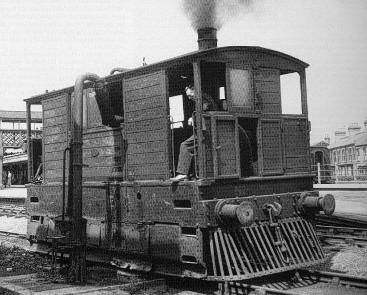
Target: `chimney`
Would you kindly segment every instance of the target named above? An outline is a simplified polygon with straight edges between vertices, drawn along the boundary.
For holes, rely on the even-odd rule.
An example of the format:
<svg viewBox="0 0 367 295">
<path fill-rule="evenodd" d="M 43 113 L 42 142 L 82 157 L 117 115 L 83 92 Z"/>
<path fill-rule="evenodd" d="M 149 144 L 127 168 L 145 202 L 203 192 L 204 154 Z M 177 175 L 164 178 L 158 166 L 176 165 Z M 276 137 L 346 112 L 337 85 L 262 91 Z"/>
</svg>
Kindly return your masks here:
<svg viewBox="0 0 367 295">
<path fill-rule="evenodd" d="M 329 135 L 327 135 L 324 137 L 324 141 L 329 145 L 330 143 L 330 139 Z"/>
<path fill-rule="evenodd" d="M 204 50 L 217 47 L 217 29 L 210 27 L 204 27 L 206 28 L 201 28 L 197 30 L 198 34 L 198 44 L 199 50 Z"/>
<path fill-rule="evenodd" d="M 364 131 L 367 131 L 367 118 L 364 122 Z"/>
<path fill-rule="evenodd" d="M 352 123 L 348 128 L 348 132 L 349 136 L 353 135 L 361 131 L 361 128 L 358 123 Z"/>
<path fill-rule="evenodd" d="M 337 141 L 341 138 L 345 137 L 346 135 L 346 131 L 342 130 L 338 130 L 336 131 L 335 132 L 335 140 Z"/>
</svg>

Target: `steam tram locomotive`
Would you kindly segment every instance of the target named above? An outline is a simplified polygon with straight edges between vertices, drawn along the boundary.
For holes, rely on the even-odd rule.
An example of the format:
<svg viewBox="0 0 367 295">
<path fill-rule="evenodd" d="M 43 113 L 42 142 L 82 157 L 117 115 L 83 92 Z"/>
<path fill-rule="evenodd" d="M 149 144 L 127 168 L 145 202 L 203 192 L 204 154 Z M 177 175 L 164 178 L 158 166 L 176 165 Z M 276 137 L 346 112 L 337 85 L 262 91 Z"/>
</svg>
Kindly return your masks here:
<svg viewBox="0 0 367 295">
<path fill-rule="evenodd" d="M 305 72 L 307 64 L 283 53 L 259 47 L 240 46 L 217 48 L 215 29 L 199 30 L 199 50 L 179 57 L 129 70 L 123 69 L 102 79 L 88 74 L 76 86 L 46 93 L 26 99 L 29 118 L 31 105 L 41 104 L 43 111 L 43 138 L 42 147 L 43 183 L 28 185 L 26 206 L 29 217 L 27 232 L 29 239 L 40 242 L 62 231 L 66 236 L 71 233 L 60 225 L 72 215 L 77 197 L 71 190 L 80 190 L 87 246 L 107 251 L 114 263 L 122 267 L 175 275 L 222 281 L 244 280 L 317 264 L 324 261 L 325 257 L 313 227 L 313 215 L 321 210 L 332 215 L 335 205 L 332 195 L 321 197 L 313 188 L 313 176 L 311 172 Z M 290 73 L 299 73 L 302 114 L 282 114 L 280 76 Z M 177 164 L 180 143 L 194 132 L 197 138 L 195 155 L 190 180 L 171 182 Z M 203 93 L 210 95 L 221 106 L 220 110 L 204 112 L 201 103 Z M 194 83 L 197 102 L 192 113 L 183 89 L 190 83 Z M 33 162 L 38 156 L 32 153 L 32 140 L 28 140 L 29 145 L 29 176 L 34 175 L 35 169 Z M 80 174 L 69 174 L 71 158 L 79 156 Z M 172 108 L 182 109 L 181 123 L 171 122 Z M 75 140 L 82 153 L 71 155 L 67 152 Z M 194 130 L 186 122 L 192 114 L 196 117 Z M 79 130 L 82 143 L 75 139 L 75 130 Z"/>
</svg>

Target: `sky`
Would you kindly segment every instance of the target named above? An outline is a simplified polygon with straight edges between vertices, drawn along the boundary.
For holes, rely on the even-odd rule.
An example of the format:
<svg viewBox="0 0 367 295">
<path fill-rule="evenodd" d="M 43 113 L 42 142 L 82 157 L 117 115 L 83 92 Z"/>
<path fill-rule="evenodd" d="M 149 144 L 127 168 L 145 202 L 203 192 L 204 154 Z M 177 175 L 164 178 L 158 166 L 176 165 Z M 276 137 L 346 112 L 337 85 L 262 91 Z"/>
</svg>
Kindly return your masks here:
<svg viewBox="0 0 367 295">
<path fill-rule="evenodd" d="M 178 0 L 65 0 L 61 1 L 39 0 L 0 0 L 0 110 L 25 110 L 24 98 L 73 85 L 77 76 L 88 71 L 105 77 L 113 67 L 133 68 L 141 65 L 144 56 L 148 64 L 197 50 L 197 36 L 182 8 L 182 1 Z M 309 116 L 312 128 L 311 143 L 322 139 L 327 134 L 332 137 L 336 129 L 343 128 L 354 122 L 362 125 L 367 116 L 367 0 L 255 0 L 249 12 L 237 15 L 226 22 L 218 33 L 218 46 L 242 45 L 260 46 L 289 54 L 311 64 L 306 72 L 307 80 Z"/>
</svg>

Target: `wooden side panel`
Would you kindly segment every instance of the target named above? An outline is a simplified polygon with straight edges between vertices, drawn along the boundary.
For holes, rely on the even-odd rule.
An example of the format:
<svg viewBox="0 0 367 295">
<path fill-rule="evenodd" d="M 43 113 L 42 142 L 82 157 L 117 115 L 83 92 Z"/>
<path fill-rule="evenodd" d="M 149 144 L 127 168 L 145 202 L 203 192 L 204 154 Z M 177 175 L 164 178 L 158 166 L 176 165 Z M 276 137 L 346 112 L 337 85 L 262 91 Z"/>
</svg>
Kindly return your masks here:
<svg viewBox="0 0 367 295">
<path fill-rule="evenodd" d="M 83 168 L 83 180 L 93 181 L 104 180 L 111 176 L 114 171 L 122 171 L 122 168 L 124 160 L 122 156 L 123 154 L 123 138 L 120 128 L 113 129 L 107 128 L 96 132 L 91 132 L 83 135 L 83 164 L 85 165 Z"/>
<path fill-rule="evenodd" d="M 283 163 L 282 148 L 281 125 L 281 119 L 262 119 L 261 122 L 261 157 L 260 157 L 262 164 L 260 168 L 262 175 L 266 175 L 283 174 Z"/>
<path fill-rule="evenodd" d="M 42 101 L 43 117 L 43 158 L 44 168 L 43 166 L 44 181 L 49 182 L 62 181 L 62 168 L 63 150 L 67 147 L 68 137 L 68 94 L 66 93 L 53 98 Z"/>
<path fill-rule="evenodd" d="M 111 176 L 113 172 L 122 171 L 123 161 L 123 138 L 121 128 L 111 128 L 103 125 L 101 115 L 96 101 L 94 89 L 93 88 L 89 88 L 83 90 L 83 103 L 84 107 L 83 112 L 83 175 L 83 181 L 101 181 L 105 180 Z M 118 92 L 116 95 L 120 95 Z"/>
<path fill-rule="evenodd" d="M 124 80 L 123 85 L 125 127 L 127 162 L 127 177 L 131 180 L 168 179 L 170 175 L 169 143 L 168 138 L 169 133 L 168 108 L 168 104 L 166 90 L 166 80 L 165 73 L 161 71 Z"/>
<path fill-rule="evenodd" d="M 83 181 L 93 181 L 104 180 L 111 176 L 112 171 L 121 170 L 124 160 L 122 157 L 123 142 L 121 130 L 120 128 L 113 129 L 109 127 L 102 126 L 101 118 L 99 110 L 95 100 L 93 89 L 85 89 L 83 103 L 83 153 Z M 70 112 L 69 108 L 71 104 L 69 100 L 69 94 L 65 94 L 43 101 L 43 118 L 44 126 L 43 130 L 44 170 L 44 178 L 46 182 L 61 182 L 63 171 L 63 151 L 68 145 L 70 134 Z M 65 175 L 68 176 L 69 158 L 67 152 Z M 73 93 L 70 97 L 73 100 Z"/>
<path fill-rule="evenodd" d="M 299 118 L 283 117 L 283 130 L 284 152 L 284 161 L 285 169 L 286 173 L 309 172 L 310 170 L 309 142 L 308 129 L 308 122 L 306 118 Z"/>
<path fill-rule="evenodd" d="M 233 176 L 239 176 L 238 157 L 238 145 L 236 127 L 236 122 L 234 119 L 230 120 L 224 120 L 219 118 L 215 121 L 216 139 L 216 144 L 214 149 L 216 149 L 217 175 L 218 177 Z"/>
<path fill-rule="evenodd" d="M 280 82 L 280 71 L 276 69 L 268 69 L 262 68 L 254 71 L 254 80 L 256 92 L 255 93 L 257 108 L 261 110 L 263 114 L 264 113 L 274 113 L 281 114 L 281 105 Z"/>
</svg>

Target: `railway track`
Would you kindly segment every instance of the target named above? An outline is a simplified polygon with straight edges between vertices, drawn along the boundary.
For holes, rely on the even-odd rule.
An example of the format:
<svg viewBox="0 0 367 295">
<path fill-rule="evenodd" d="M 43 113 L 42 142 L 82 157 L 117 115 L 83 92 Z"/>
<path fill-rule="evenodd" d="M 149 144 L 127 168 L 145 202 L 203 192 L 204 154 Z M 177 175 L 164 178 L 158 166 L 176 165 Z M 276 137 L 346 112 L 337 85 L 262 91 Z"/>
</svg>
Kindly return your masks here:
<svg viewBox="0 0 367 295">
<path fill-rule="evenodd" d="M 282 294 L 286 295 L 305 294 L 310 294 L 309 290 L 317 288 L 321 283 L 324 289 L 326 285 L 329 292 L 324 294 L 366 294 L 367 290 L 367 277 L 359 277 L 332 272 L 315 271 L 304 269 L 299 270 L 249 281 L 245 283 L 219 283 L 208 283 L 205 292 L 202 287 L 199 289 L 195 287 L 186 290 L 186 291 L 197 292 L 200 294 L 225 294 L 248 294 L 265 295 Z M 25 239 L 25 235 L 4 232 L 0 232 L 0 236 L 11 237 L 15 239 Z M 167 288 L 176 288 L 179 280 L 171 280 L 171 282 Z M 201 284 L 196 281 L 186 285 L 196 286 Z M 335 288 L 343 293 L 332 293 Z M 354 289 L 352 293 L 348 293 L 350 289 Z M 40 253 L 44 255 L 48 252 Z M 102 264 L 106 267 L 106 262 Z M 93 261 L 94 265 L 97 262 Z M 177 288 L 183 290 L 184 288 Z"/>
<path fill-rule="evenodd" d="M 3 204 L 1 205 L 0 206 L 0 216 L 2 215 L 13 216 L 26 217 L 26 211 L 24 206 L 20 206 L 9 204 L 5 205 Z"/>
<path fill-rule="evenodd" d="M 357 277 L 339 273 L 331 272 L 314 271 L 306 269 L 301 269 L 296 271 L 291 272 L 270 278 L 266 284 L 259 284 L 256 281 L 247 283 L 232 283 L 222 284 L 219 289 L 218 294 L 238 294 L 271 295 L 291 295 L 310 294 L 310 290 L 320 287 L 326 290 L 325 294 L 335 294 L 333 290 L 338 289 L 339 294 L 364 294 L 367 290 L 367 277 Z"/>
<path fill-rule="evenodd" d="M 22 239 L 26 239 L 26 235 L 24 234 L 15 233 L 3 231 L 0 231 L 0 236 L 12 237 Z"/>
<path fill-rule="evenodd" d="M 328 216 L 324 214 L 320 214 L 316 215 L 315 220 L 316 224 L 326 226 L 335 226 L 344 227 L 363 228 L 367 228 L 367 221 L 362 220 L 354 218 L 344 216 L 340 216 L 336 215 Z"/>
<path fill-rule="evenodd" d="M 316 231 L 318 236 L 323 243 L 332 244 L 338 244 L 342 243 L 348 245 L 354 245 L 360 247 L 367 247 L 367 228 L 351 227 L 340 226 L 322 225 L 316 225 Z"/>
</svg>

